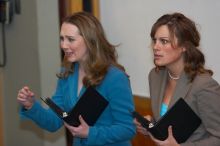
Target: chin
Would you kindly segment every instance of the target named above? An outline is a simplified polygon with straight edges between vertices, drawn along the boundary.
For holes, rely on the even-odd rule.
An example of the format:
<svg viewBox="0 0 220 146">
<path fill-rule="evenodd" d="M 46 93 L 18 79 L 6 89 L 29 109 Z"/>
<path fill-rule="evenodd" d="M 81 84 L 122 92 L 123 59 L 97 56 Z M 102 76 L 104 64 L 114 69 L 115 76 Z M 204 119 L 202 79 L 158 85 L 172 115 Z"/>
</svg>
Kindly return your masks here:
<svg viewBox="0 0 220 146">
<path fill-rule="evenodd" d="M 156 66 L 161 67 L 166 66 L 166 64 L 162 63 L 155 63 Z"/>
<path fill-rule="evenodd" d="M 162 65 L 159 61 L 155 61 L 154 59 L 154 64 L 157 66 L 162 66 Z"/>
<path fill-rule="evenodd" d="M 66 61 L 67 60 L 69 62 L 75 62 L 77 60 L 74 58 L 67 57 Z"/>
</svg>

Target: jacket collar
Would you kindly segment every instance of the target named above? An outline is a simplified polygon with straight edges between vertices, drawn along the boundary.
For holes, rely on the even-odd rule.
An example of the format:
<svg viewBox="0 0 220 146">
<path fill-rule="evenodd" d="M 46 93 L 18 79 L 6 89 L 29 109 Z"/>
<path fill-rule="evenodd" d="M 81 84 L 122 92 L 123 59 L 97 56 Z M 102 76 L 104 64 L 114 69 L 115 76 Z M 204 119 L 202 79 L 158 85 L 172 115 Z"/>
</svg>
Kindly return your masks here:
<svg viewBox="0 0 220 146">
<path fill-rule="evenodd" d="M 185 97 L 189 91 L 192 83 L 191 84 L 188 78 L 188 77 L 184 71 L 183 71 L 180 77 L 180 79 L 178 79 L 176 86 L 176 88 L 174 92 L 168 107 L 168 109 L 173 106 L 178 99 L 182 97 L 182 98 L 186 98 Z M 164 94 L 167 82 L 168 77 L 168 73 L 166 68 L 163 73 L 162 73 L 160 77 L 161 77 L 161 82 L 159 92 L 160 92 L 159 94 L 158 105 L 159 103 L 157 110 L 155 114 L 156 119 L 159 119 L 160 115 L 161 106 L 164 96 Z"/>
</svg>

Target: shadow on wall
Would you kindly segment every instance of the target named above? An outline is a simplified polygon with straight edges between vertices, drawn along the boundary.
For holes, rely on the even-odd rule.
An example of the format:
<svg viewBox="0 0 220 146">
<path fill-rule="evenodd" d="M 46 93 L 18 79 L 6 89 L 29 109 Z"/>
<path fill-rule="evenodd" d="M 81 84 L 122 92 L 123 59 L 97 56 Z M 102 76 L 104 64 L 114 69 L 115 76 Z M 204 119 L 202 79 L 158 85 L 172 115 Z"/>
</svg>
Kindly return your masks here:
<svg viewBox="0 0 220 146">
<path fill-rule="evenodd" d="M 20 121 L 20 126 L 19 128 L 24 131 L 28 133 L 32 133 L 33 134 L 40 139 L 42 139 L 42 141 L 46 141 L 45 140 L 49 142 L 50 143 L 54 143 L 59 139 L 65 135 L 63 128 L 62 128 L 55 132 L 48 132 L 45 130 L 43 130 L 39 127 L 32 121 L 27 119 Z"/>
</svg>

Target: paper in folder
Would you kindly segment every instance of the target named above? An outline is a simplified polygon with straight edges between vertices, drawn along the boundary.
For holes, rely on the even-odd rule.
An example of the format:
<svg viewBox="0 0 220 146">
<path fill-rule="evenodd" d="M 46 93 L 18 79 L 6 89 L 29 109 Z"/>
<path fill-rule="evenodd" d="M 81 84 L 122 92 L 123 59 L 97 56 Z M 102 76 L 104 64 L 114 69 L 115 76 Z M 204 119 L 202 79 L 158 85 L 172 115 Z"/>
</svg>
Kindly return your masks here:
<svg viewBox="0 0 220 146">
<path fill-rule="evenodd" d="M 88 87 L 84 93 L 80 98 L 76 104 L 70 112 L 63 111 L 59 106 L 52 101 L 53 100 L 48 97 L 46 98 L 41 98 L 57 115 L 67 123 L 70 125 L 75 126 L 75 127 L 80 125 L 79 118 L 79 116 L 80 114 L 89 126 L 93 126 L 108 104 L 108 102 L 97 90 L 92 87 Z"/>
<path fill-rule="evenodd" d="M 164 116 L 163 116 L 157 121 L 153 123 L 144 118 L 143 116 L 138 113 L 134 111 L 133 115 L 141 124 L 144 128 L 145 128 L 156 138 L 163 141 L 163 140 L 167 139 L 168 135 L 168 127 L 172 125 L 173 135 L 174 137 L 178 143 L 182 143 L 186 141 L 191 135 L 199 126 L 201 124 L 201 120 L 191 108 L 184 100 L 185 99 L 180 98 L 174 105 L 174 106 L 170 108 Z"/>
</svg>

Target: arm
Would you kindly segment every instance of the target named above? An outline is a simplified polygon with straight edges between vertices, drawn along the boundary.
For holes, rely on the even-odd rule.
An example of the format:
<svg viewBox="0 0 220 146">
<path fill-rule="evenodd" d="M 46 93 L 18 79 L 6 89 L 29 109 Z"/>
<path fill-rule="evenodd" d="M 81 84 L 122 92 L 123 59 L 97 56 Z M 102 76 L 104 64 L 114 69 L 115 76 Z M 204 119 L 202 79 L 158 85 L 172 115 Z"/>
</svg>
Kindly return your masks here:
<svg viewBox="0 0 220 146">
<path fill-rule="evenodd" d="M 27 110 L 23 107 L 21 108 L 20 113 L 21 117 L 29 118 L 30 119 L 36 123 L 36 124 L 42 128 L 51 132 L 53 132 L 57 130 L 63 125 L 63 121 L 59 118 L 57 116 L 51 109 L 47 109 L 43 107 L 42 106 L 36 99 L 33 103 L 33 105 L 31 108 Z M 62 105 L 62 98 L 61 94 L 62 96 L 61 91 L 62 91 L 60 87 L 61 87 L 61 81 L 59 81 L 57 87 L 56 92 L 53 97 L 53 99 L 60 107 L 64 107 Z M 48 124 L 49 123 L 51 124 Z"/>
<path fill-rule="evenodd" d="M 202 128 L 204 128 L 200 131 L 204 133 L 203 137 L 197 138 L 201 140 L 199 140 L 192 142 L 187 142 L 180 145 L 183 146 L 208 146 L 206 145 L 215 146 L 219 146 L 220 144 L 220 125 L 219 127 L 220 121 L 220 112 L 219 108 L 220 98 L 220 87 L 218 83 L 210 77 L 206 78 L 208 77 L 205 78 L 200 78 L 198 84 L 195 84 L 195 85 L 197 89 L 194 93 L 196 97 L 197 107 L 198 112 L 200 117 L 202 120 Z"/>
</svg>

